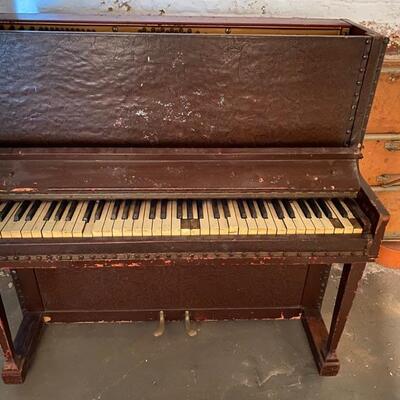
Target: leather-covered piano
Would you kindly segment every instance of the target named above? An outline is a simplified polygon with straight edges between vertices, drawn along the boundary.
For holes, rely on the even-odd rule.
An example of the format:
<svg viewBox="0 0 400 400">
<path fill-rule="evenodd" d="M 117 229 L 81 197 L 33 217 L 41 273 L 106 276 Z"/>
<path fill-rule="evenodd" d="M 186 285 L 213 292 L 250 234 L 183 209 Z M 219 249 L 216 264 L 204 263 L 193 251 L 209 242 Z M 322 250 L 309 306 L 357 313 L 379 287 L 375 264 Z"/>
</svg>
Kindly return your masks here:
<svg viewBox="0 0 400 400">
<path fill-rule="evenodd" d="M 4 308 L 0 301 L 0 341 L 5 357 L 3 380 L 8 383 L 22 383 L 45 323 L 74 322 L 160 320 L 158 335 L 162 333 L 164 320 L 185 320 L 189 335 L 195 334 L 190 321 L 225 319 L 301 319 L 320 375 L 336 375 L 340 367 L 336 351 L 365 263 L 375 259 L 389 216 L 358 172 L 363 137 L 387 41 L 383 36 L 348 21 L 252 18 L 202 18 L 138 17 L 132 20 L 46 15 L 1 15 L 0 26 L 0 267 L 11 271 L 23 314 L 23 321 L 13 342 Z M 329 330 L 324 323 L 320 310 L 332 263 L 342 265 L 342 274 Z"/>
</svg>

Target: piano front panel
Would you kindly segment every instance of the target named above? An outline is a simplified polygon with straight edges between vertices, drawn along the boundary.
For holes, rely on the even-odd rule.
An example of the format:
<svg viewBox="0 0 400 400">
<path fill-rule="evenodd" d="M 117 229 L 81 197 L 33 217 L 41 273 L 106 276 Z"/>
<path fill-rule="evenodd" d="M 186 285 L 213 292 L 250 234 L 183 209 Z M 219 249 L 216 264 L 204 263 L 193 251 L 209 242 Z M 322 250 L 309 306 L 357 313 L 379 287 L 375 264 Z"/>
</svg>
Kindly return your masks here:
<svg viewBox="0 0 400 400">
<path fill-rule="evenodd" d="M 275 265 L 253 265 L 248 261 L 244 261 L 242 266 L 225 266 L 218 260 L 197 260 L 188 265 L 172 265 L 109 269 L 77 269 L 37 270 L 36 274 L 45 309 L 49 311 L 62 311 L 141 310 L 159 310 L 161 304 L 164 310 L 173 309 L 235 309 L 279 307 L 295 307 L 300 305 L 307 269 L 306 265 L 298 265 L 292 268 Z"/>
</svg>

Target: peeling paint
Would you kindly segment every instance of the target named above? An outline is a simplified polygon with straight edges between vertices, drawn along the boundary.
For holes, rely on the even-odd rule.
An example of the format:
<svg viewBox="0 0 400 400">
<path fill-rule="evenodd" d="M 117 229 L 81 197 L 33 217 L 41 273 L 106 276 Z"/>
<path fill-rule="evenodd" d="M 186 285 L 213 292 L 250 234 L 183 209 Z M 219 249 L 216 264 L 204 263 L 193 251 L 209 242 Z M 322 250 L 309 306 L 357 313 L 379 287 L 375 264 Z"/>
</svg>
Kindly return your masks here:
<svg viewBox="0 0 400 400">
<path fill-rule="evenodd" d="M 361 24 L 388 37 L 389 41 L 387 52 L 388 55 L 396 55 L 400 56 L 400 22 L 393 23 L 381 23 L 373 21 L 361 21 Z M 398 17 L 399 21 L 400 21 L 400 12 Z"/>
<path fill-rule="evenodd" d="M 27 193 L 36 192 L 39 190 L 35 188 L 15 188 L 11 190 L 11 192 L 16 193 Z"/>
</svg>

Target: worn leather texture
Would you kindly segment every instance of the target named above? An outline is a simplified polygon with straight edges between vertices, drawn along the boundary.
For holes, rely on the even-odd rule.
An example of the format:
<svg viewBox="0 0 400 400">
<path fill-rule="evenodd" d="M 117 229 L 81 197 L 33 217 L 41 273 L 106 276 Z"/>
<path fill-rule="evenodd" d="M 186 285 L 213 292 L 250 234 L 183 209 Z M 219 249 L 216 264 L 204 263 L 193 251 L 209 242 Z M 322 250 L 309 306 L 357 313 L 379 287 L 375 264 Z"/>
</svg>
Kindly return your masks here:
<svg viewBox="0 0 400 400">
<path fill-rule="evenodd" d="M 123 34 L 62 32 L 16 32 L 0 32 L 0 145 L 7 146 L 92 146 L 226 147 L 287 146 L 344 146 L 359 75 L 360 63 L 365 50 L 365 37 L 262 36 L 199 35 L 181 34 Z"/>
</svg>

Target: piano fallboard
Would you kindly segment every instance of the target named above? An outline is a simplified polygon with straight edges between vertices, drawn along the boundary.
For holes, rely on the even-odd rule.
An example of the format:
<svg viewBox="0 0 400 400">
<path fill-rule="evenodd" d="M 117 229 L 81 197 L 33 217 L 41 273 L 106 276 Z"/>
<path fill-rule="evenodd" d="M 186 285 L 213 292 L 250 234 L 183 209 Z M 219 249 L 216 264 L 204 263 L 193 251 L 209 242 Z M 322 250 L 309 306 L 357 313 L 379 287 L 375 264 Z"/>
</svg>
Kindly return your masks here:
<svg viewBox="0 0 400 400">
<path fill-rule="evenodd" d="M 22 148 L 0 148 L 0 177 L 0 199 L 17 198 L 131 198 L 133 195 L 138 198 L 221 197 L 257 196 L 272 197 L 329 197 L 340 196 L 355 197 L 360 186 L 357 162 L 360 156 L 359 150 L 352 148 L 235 148 L 229 149 L 221 148 L 205 149 L 191 148 L 185 149 L 123 148 Z"/>
</svg>

